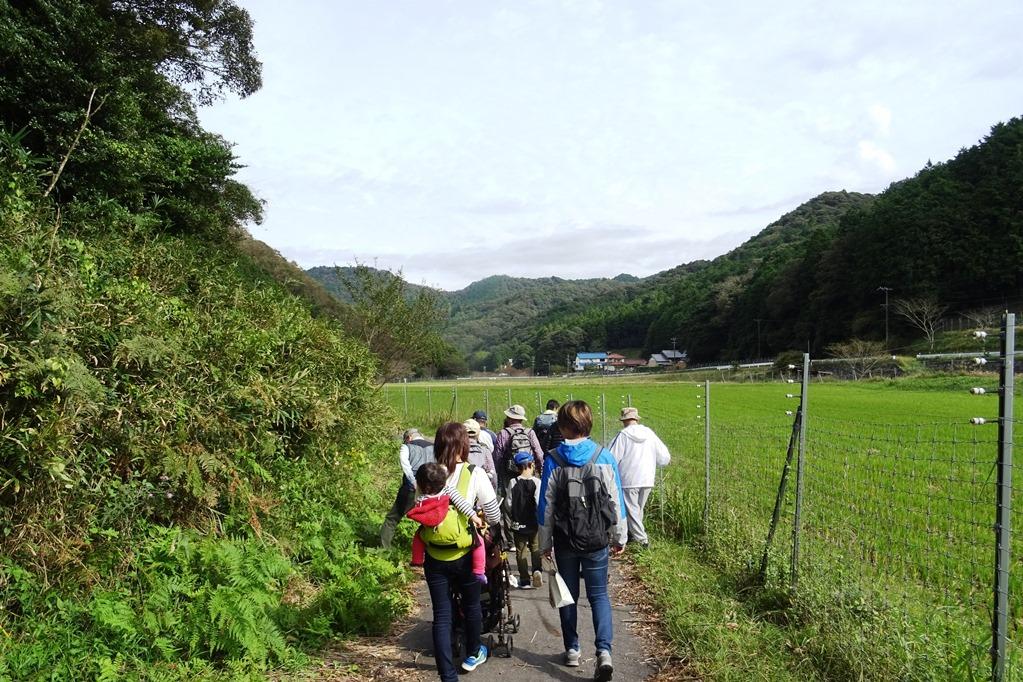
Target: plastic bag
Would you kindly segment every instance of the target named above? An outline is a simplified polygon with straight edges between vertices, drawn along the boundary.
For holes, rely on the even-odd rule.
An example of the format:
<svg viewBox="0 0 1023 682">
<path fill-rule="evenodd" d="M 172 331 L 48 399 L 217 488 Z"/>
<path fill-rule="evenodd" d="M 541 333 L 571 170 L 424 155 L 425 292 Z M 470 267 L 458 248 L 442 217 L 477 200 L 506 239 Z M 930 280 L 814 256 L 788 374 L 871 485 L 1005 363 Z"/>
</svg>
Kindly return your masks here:
<svg viewBox="0 0 1023 682">
<path fill-rule="evenodd" d="M 553 563 L 548 563 L 547 567 L 550 577 L 548 581 L 549 591 L 549 599 L 550 603 L 553 608 L 559 608 L 571 605 L 575 603 L 567 585 Z"/>
</svg>

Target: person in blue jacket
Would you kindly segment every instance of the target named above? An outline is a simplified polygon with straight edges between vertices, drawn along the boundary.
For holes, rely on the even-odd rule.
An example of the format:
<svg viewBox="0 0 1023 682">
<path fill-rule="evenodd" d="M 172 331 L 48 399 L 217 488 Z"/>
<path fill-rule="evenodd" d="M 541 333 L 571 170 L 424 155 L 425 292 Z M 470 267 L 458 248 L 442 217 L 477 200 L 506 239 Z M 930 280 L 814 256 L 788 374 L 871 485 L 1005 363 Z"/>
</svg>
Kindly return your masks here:
<svg viewBox="0 0 1023 682">
<path fill-rule="evenodd" d="M 581 654 L 577 628 L 577 607 L 580 575 L 585 582 L 587 598 L 591 607 L 595 635 L 596 667 L 594 679 L 603 682 L 611 679 L 613 671 L 611 654 L 613 634 L 612 614 L 608 590 L 609 556 L 620 554 L 627 541 L 627 526 L 624 499 L 618 465 L 612 453 L 589 438 L 593 421 L 591 408 L 585 401 L 569 401 L 558 410 L 557 422 L 565 440 L 544 459 L 538 508 L 539 548 L 548 559 L 553 554 L 560 574 L 566 583 L 575 603 L 559 609 L 565 650 L 564 664 L 573 668 L 580 665 Z M 584 467 L 592 462 L 610 498 L 609 526 L 606 539 L 600 536 L 598 549 L 583 553 L 575 551 L 569 546 L 573 529 L 559 527 L 565 522 L 563 518 L 556 522 L 554 510 L 558 493 L 558 480 L 565 476 L 553 476 L 558 467 Z"/>
</svg>

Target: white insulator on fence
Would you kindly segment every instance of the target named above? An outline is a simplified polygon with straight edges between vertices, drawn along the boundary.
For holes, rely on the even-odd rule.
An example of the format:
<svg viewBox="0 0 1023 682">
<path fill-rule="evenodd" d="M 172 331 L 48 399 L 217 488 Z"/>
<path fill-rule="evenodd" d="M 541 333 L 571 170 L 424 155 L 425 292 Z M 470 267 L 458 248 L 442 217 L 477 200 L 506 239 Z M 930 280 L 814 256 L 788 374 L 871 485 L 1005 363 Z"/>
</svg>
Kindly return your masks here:
<svg viewBox="0 0 1023 682">
<path fill-rule="evenodd" d="M 980 330 L 978 330 L 973 332 L 973 334 L 974 338 L 981 339 L 985 339 L 988 335 L 986 331 Z"/>
<path fill-rule="evenodd" d="M 982 387 L 975 387 L 970 389 L 970 393 L 976 395 L 982 395 L 986 393 L 986 390 Z"/>
<path fill-rule="evenodd" d="M 987 362 L 986 358 L 980 357 L 975 357 L 973 362 L 977 365 L 985 365 L 988 363 Z"/>
<path fill-rule="evenodd" d="M 792 399 L 798 397 L 797 395 L 790 393 L 788 393 L 784 396 L 787 398 Z"/>
<path fill-rule="evenodd" d="M 794 379 L 789 379 L 788 378 L 787 383 L 791 384 L 795 384 L 796 383 Z"/>
<path fill-rule="evenodd" d="M 796 365 L 792 364 L 788 364 L 787 366 L 789 370 L 794 370 L 796 369 Z"/>
<path fill-rule="evenodd" d="M 795 413 L 791 410 L 786 410 L 785 413 L 787 416 L 791 416 Z"/>
<path fill-rule="evenodd" d="M 970 419 L 970 423 L 974 425 L 981 425 L 985 424 L 987 420 L 985 418 L 979 417 L 975 417 Z"/>
</svg>

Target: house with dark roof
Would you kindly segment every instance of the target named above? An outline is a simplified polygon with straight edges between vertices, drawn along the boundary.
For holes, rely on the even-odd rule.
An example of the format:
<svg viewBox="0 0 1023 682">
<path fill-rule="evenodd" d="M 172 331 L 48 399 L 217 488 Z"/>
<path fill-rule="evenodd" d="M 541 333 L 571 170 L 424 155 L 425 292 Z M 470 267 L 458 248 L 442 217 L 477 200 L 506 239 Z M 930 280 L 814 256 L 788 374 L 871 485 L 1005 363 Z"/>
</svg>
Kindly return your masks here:
<svg viewBox="0 0 1023 682">
<path fill-rule="evenodd" d="M 684 368 L 688 361 L 688 356 L 686 351 L 669 350 L 662 350 L 661 352 L 652 354 L 647 364 L 649 367 L 665 367 Z"/>
</svg>

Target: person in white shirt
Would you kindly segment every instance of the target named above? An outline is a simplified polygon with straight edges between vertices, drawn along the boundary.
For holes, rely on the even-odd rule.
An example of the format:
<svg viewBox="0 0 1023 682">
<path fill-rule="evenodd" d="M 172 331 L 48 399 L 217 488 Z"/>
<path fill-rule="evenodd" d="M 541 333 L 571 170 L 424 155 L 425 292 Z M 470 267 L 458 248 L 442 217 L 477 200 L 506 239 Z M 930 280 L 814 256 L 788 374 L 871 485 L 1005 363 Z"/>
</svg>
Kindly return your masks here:
<svg viewBox="0 0 1023 682">
<path fill-rule="evenodd" d="M 656 468 L 668 465 L 671 459 L 668 449 L 650 427 L 639 424 L 640 416 L 636 407 L 622 408 L 620 420 L 624 427 L 616 436 L 609 447 L 619 466 L 626 508 L 629 541 L 638 543 L 646 547 L 649 541 L 644 525 L 644 509 L 656 479 Z"/>
</svg>

